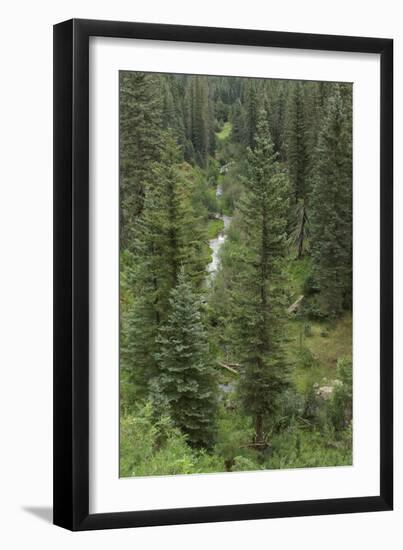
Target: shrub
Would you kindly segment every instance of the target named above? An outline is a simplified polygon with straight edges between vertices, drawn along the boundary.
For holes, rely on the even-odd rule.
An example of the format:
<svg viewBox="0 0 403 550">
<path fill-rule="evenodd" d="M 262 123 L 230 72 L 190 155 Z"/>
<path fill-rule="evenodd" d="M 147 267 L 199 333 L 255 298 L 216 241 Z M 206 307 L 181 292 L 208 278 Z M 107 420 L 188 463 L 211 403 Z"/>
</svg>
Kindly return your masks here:
<svg viewBox="0 0 403 550">
<path fill-rule="evenodd" d="M 309 273 L 305 279 L 303 283 L 303 293 L 305 297 L 311 296 L 319 292 L 319 287 L 317 282 L 312 273 Z"/>
<path fill-rule="evenodd" d="M 251 442 L 253 438 L 253 431 L 248 418 L 237 414 L 233 414 L 229 411 L 225 411 L 222 406 L 218 428 L 217 442 L 215 449 L 216 454 L 222 457 L 224 463 L 229 464 L 233 464 L 236 456 L 248 454 L 248 446 Z"/>
<path fill-rule="evenodd" d="M 216 472 L 224 470 L 223 460 L 219 457 L 215 457 L 204 451 L 193 451 L 186 442 L 186 437 L 173 427 L 171 419 L 166 415 L 156 419 L 153 412 L 151 404 L 148 403 L 142 407 L 137 407 L 135 413 L 121 418 L 120 427 L 120 477 L 159 475 L 188 474 L 206 472 Z"/>
<path fill-rule="evenodd" d="M 351 433 L 350 428 L 344 430 L 342 439 L 336 441 L 333 436 L 332 431 L 326 428 L 310 430 L 301 428 L 296 422 L 290 429 L 275 436 L 272 440 L 272 451 L 270 455 L 266 460 L 264 466 L 269 469 L 285 468 L 316 467 L 347 465 L 352 464 L 351 439 Z"/>
<path fill-rule="evenodd" d="M 232 471 L 253 471 L 261 469 L 261 466 L 251 459 L 243 456 L 236 456 L 234 460 L 234 464 L 232 468 Z"/>
<path fill-rule="evenodd" d="M 352 417 L 352 361 L 348 358 L 339 358 L 337 365 L 337 377 L 332 395 L 328 403 L 328 417 L 331 423 L 336 430 L 341 430 L 350 424 Z"/>
<path fill-rule="evenodd" d="M 297 354 L 296 361 L 297 366 L 302 367 L 300 368 L 307 369 L 316 366 L 318 362 L 309 348 L 305 347 L 302 347 L 298 352 Z"/>
</svg>

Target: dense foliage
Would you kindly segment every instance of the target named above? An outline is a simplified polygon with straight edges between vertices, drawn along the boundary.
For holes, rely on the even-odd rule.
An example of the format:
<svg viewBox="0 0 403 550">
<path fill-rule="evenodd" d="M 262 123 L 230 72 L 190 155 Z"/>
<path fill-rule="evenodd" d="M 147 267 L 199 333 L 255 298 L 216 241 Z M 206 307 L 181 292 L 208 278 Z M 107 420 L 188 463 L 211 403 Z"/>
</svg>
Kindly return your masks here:
<svg viewBox="0 0 403 550">
<path fill-rule="evenodd" d="M 286 218 L 288 202 L 288 184 L 286 174 L 280 169 L 269 133 L 266 112 L 261 110 L 256 124 L 255 143 L 253 150 L 249 149 L 247 178 L 243 195 L 239 205 L 240 215 L 240 228 L 242 239 L 236 260 L 235 275 L 231 291 L 230 309 L 235 330 L 234 339 L 238 359 L 243 367 L 243 374 L 239 383 L 239 392 L 245 412 L 253 417 L 255 428 L 255 444 L 264 447 L 264 420 L 273 418 L 287 383 L 286 363 L 283 351 L 285 307 L 283 270 L 286 251 Z"/>
<path fill-rule="evenodd" d="M 351 344 L 352 274 L 352 87 L 346 84 L 120 72 L 120 279 L 121 441 L 120 472 L 122 476 L 175 474 L 342 465 L 352 463 L 352 379 Z"/>
<path fill-rule="evenodd" d="M 199 299 L 192 289 L 192 285 L 182 269 L 179 275 L 177 285 L 171 289 L 170 314 L 165 325 L 161 327 L 157 341 L 160 350 L 156 357 L 160 367 L 160 375 L 157 380 L 154 388 L 156 402 L 162 413 L 167 412 L 186 437 L 189 444 L 196 447 L 210 447 L 213 440 L 217 389 L 206 336 L 206 331 L 201 320 L 201 304 Z"/>
</svg>

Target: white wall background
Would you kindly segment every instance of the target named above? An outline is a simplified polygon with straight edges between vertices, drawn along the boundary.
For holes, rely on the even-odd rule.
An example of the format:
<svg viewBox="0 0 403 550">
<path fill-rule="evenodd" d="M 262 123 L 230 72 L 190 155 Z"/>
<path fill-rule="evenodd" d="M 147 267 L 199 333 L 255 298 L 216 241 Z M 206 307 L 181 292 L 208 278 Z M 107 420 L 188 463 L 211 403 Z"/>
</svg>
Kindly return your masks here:
<svg viewBox="0 0 403 550">
<path fill-rule="evenodd" d="M 144 2 L 129 0 L 16 1 L 5 4 L 1 11 L 2 28 L 0 34 L 1 45 L 0 128 L 2 158 L 0 164 L 0 250 L 2 261 L 0 271 L 0 442 L 0 545 L 6 549 L 37 547 L 47 549 L 92 548 L 183 549 L 230 548 L 234 550 L 253 546 L 303 550 L 364 548 L 368 550 L 378 548 L 401 549 L 403 539 L 403 482 L 401 465 L 403 461 L 403 401 L 401 397 L 403 346 L 401 339 L 403 296 L 396 287 L 395 371 L 396 403 L 396 503 L 394 512 L 345 516 L 267 520 L 233 523 L 166 527 L 87 533 L 70 533 L 51 525 L 52 399 L 52 273 L 52 24 L 73 17 L 264 29 L 271 30 L 390 37 L 395 39 L 395 183 L 402 179 L 403 115 L 403 11 L 400 0 L 385 0 L 381 3 L 370 0 L 342 0 L 332 1 L 296 0 L 236 2 L 232 0 L 151 0 Z M 403 224 L 397 214 L 403 210 L 402 189 L 396 184 L 395 204 L 396 226 L 396 281 L 403 278 L 403 257 L 402 252 Z"/>
</svg>

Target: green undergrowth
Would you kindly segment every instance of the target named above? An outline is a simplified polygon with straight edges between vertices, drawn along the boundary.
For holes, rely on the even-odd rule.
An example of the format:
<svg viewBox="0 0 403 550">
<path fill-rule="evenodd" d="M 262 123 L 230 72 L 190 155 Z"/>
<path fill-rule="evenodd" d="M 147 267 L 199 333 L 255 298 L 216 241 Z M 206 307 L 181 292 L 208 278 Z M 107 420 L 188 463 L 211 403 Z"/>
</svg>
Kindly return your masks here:
<svg viewBox="0 0 403 550">
<path fill-rule="evenodd" d="M 231 123 L 229 121 L 225 122 L 221 130 L 215 134 L 218 140 L 222 141 L 228 138 L 230 135 L 232 127 Z"/>
<path fill-rule="evenodd" d="M 216 218 L 217 219 L 212 219 L 208 221 L 207 229 L 208 239 L 210 240 L 218 237 L 218 236 L 224 229 L 224 223 L 222 219 Z"/>
</svg>

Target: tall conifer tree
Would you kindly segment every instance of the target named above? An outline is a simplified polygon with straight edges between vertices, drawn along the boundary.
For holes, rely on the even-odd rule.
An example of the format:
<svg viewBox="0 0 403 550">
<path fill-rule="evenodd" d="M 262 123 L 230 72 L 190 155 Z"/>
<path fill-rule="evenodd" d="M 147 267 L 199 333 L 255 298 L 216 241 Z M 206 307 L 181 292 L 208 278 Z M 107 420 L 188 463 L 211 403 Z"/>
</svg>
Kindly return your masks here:
<svg viewBox="0 0 403 550">
<path fill-rule="evenodd" d="M 282 81 L 269 80 L 266 84 L 266 109 L 268 114 L 269 130 L 272 137 L 276 152 L 278 153 L 278 158 L 282 161 L 286 159 L 285 134 L 286 100 L 287 85 Z"/>
<path fill-rule="evenodd" d="M 296 247 L 298 259 L 302 256 L 307 239 L 308 213 L 309 175 L 309 151 L 307 139 L 306 120 L 304 89 L 305 83 L 299 82 L 293 82 L 289 92 L 287 106 L 286 129 L 286 152 L 291 194 L 289 220 L 290 218 L 289 228 L 291 236 L 291 240 Z"/>
<path fill-rule="evenodd" d="M 311 220 L 313 273 L 320 291 L 320 302 L 322 311 L 326 316 L 335 317 L 346 307 L 351 307 L 352 283 L 352 139 L 351 112 L 351 91 L 348 86 L 338 85 L 333 95 L 329 98 L 327 114 L 319 138 L 317 153 L 317 161 L 311 197 Z"/>
<path fill-rule="evenodd" d="M 123 362 L 140 394 L 146 394 L 149 390 L 149 383 L 159 372 L 154 358 L 157 351 L 156 339 L 160 327 L 166 320 L 170 309 L 169 294 L 177 283 L 180 266 L 183 265 L 196 290 L 199 290 L 205 277 L 207 260 L 205 241 L 206 237 L 192 206 L 192 188 L 181 176 L 178 164 L 178 148 L 168 133 L 165 133 L 165 146 L 161 162 L 154 166 L 146 186 L 143 210 L 136 223 L 136 236 L 133 246 L 136 268 L 133 291 L 135 300 L 130 312 L 126 313 L 122 330 L 128 336 L 123 338 Z"/>
<path fill-rule="evenodd" d="M 243 244 L 239 254 L 238 269 L 233 295 L 234 314 L 233 323 L 237 339 L 239 358 L 244 370 L 239 383 L 240 394 L 246 413 L 253 417 L 255 429 L 255 443 L 263 446 L 265 425 L 275 413 L 281 393 L 287 383 L 287 371 L 283 352 L 285 303 L 284 296 L 283 266 L 286 249 L 286 214 L 288 206 L 288 189 L 287 180 L 277 161 L 273 143 L 269 135 L 266 111 L 261 111 L 259 115 L 254 149 L 248 152 L 249 171 L 244 198 L 240 207 Z"/>
<path fill-rule="evenodd" d="M 133 229 L 137 216 L 142 212 L 146 181 L 154 163 L 160 161 L 162 148 L 161 131 L 161 95 L 158 77 L 140 72 L 120 72 L 120 232 L 122 248 L 128 248 L 134 238 Z"/>
<path fill-rule="evenodd" d="M 207 336 L 201 319 L 201 303 L 185 273 L 184 269 L 180 269 L 177 286 L 170 291 L 170 313 L 166 322 L 160 329 L 158 340 L 160 350 L 157 356 L 159 367 L 159 376 L 155 386 L 158 400 L 162 400 L 175 424 L 187 437 L 188 441 L 192 446 L 210 448 L 213 442 L 215 424 L 216 404 L 216 385 L 214 371 L 208 347 Z"/>
<path fill-rule="evenodd" d="M 301 199 L 305 199 L 307 192 L 307 179 L 308 157 L 307 151 L 305 117 L 304 108 L 304 102 L 303 83 L 299 82 L 294 82 L 291 87 L 288 100 L 286 130 L 286 140 L 287 156 L 290 186 L 294 199 L 294 205 Z"/>
</svg>

